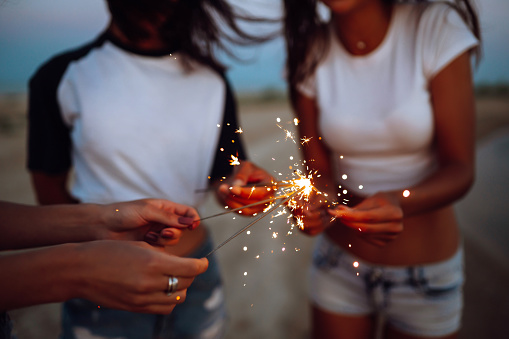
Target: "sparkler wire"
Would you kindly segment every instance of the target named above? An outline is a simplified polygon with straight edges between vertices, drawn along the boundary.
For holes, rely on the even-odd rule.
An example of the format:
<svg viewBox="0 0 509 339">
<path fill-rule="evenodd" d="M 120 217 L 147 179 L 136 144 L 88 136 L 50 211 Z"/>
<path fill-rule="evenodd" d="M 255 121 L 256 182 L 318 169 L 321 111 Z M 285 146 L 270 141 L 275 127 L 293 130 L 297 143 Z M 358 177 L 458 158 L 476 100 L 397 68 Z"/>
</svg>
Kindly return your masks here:
<svg viewBox="0 0 509 339">
<path fill-rule="evenodd" d="M 271 213 L 279 207 L 290 200 L 293 196 L 300 192 L 304 190 L 304 188 L 302 188 L 287 196 L 284 200 L 272 207 L 271 209 L 264 213 L 259 217 L 235 233 L 220 244 L 214 248 L 211 252 L 208 253 L 205 257 L 209 256 L 222 247 L 239 235 L 255 224 L 267 215 Z"/>
<path fill-rule="evenodd" d="M 287 182 L 281 181 L 277 181 L 279 182 L 269 183 L 261 183 L 239 186 L 242 188 L 246 188 L 271 187 L 287 187 L 292 186 L 292 184 Z M 217 188 L 215 187 L 206 187 L 208 188 L 197 189 L 196 188 L 195 193 L 203 193 L 214 190 Z"/>
<path fill-rule="evenodd" d="M 250 204 L 246 205 L 244 205 L 240 207 L 216 214 L 205 217 L 195 220 L 196 221 L 201 221 L 215 217 L 232 213 L 247 208 L 271 202 L 275 200 L 281 199 L 290 196 L 294 196 L 292 195 L 296 192 L 291 192 L 293 193 L 288 193 L 273 197 Z M 300 192 L 303 189 L 301 189 L 297 192 Z"/>
</svg>

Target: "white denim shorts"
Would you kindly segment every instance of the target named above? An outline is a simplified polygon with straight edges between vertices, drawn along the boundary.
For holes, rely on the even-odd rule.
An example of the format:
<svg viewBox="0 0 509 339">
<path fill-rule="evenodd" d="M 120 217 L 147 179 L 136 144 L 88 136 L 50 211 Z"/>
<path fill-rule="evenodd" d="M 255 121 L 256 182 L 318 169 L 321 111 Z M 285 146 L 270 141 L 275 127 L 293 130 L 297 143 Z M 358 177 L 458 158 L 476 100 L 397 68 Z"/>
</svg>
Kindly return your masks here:
<svg viewBox="0 0 509 339">
<path fill-rule="evenodd" d="M 347 315 L 363 315 L 382 313 L 388 324 L 401 331 L 412 335 L 433 337 L 446 335 L 456 332 L 460 327 L 463 302 L 462 288 L 464 280 L 463 267 L 463 252 L 460 248 L 454 256 L 443 262 L 419 266 L 383 266 L 367 263 L 354 257 L 333 242 L 325 234 L 318 237 L 313 256 L 313 262 L 310 272 L 310 294 L 312 302 L 318 307 L 330 312 Z"/>
</svg>

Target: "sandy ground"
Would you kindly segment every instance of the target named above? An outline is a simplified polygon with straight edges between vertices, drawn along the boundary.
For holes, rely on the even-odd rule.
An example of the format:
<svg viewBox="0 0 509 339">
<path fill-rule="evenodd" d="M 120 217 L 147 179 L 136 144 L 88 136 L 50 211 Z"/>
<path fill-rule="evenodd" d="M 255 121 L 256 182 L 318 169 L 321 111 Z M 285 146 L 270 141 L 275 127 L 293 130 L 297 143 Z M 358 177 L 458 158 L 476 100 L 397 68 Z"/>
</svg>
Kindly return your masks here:
<svg viewBox="0 0 509 339">
<path fill-rule="evenodd" d="M 509 172 L 509 99 L 481 99 L 477 100 L 478 116 L 478 171 L 476 184 L 468 196 L 458 204 L 457 211 L 462 224 L 466 256 L 466 273 L 464 325 L 460 336 L 465 339 L 492 338 L 507 338 L 509 330 L 509 295 L 506 290 L 509 285 Z M 267 217 L 252 227 L 250 235 L 242 234 L 217 252 L 222 267 L 230 316 L 230 322 L 227 339 L 291 339 L 307 338 L 309 333 L 309 314 L 306 297 L 306 275 L 313 239 L 296 232 L 289 236 L 290 227 L 283 217 L 273 218 Z M 277 126 L 276 117 L 281 118 L 280 127 L 293 130 L 291 114 L 286 104 L 279 102 L 247 102 L 241 105 L 241 122 L 250 158 L 279 177 L 288 175 L 294 169 L 299 157 L 298 144 L 286 139 L 284 131 Z M 24 102 L 19 96 L 0 97 L 0 199 L 29 204 L 34 203 L 28 176 L 24 168 L 25 155 Z M 51 304 L 27 308 L 11 312 L 19 339 L 57 338 L 59 325 L 59 304 Z M 215 219 L 208 224 L 217 243 L 221 242 L 250 221 L 246 218 L 229 215 Z M 221 210 L 210 197 L 200 213 L 205 216 Z M 272 238 L 275 231 L 278 238 Z"/>
</svg>

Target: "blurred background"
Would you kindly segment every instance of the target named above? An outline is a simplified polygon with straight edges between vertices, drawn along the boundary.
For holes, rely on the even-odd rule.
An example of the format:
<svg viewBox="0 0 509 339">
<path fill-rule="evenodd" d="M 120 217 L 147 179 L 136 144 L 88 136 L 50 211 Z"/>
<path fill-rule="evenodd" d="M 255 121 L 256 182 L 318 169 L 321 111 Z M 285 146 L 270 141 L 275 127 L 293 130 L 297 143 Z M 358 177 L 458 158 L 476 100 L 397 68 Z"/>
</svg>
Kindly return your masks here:
<svg viewBox="0 0 509 339">
<path fill-rule="evenodd" d="M 457 211 L 462 225 L 466 252 L 466 273 L 464 325 L 460 338 L 507 338 L 509 331 L 509 295 L 506 290 L 509 283 L 509 96 L 509 2 L 505 0 L 477 0 L 484 40 L 484 56 L 475 73 L 477 120 L 477 181 L 470 194 L 458 204 Z M 26 90 L 29 77 L 40 64 L 56 53 L 77 46 L 94 38 L 106 27 L 108 16 L 104 0 L 0 0 L 0 199 L 27 204 L 35 203 L 25 165 Z M 309 324 L 306 294 L 307 283 L 306 276 L 313 239 L 298 233 L 288 234 L 290 230 L 284 218 L 265 219 L 252 228 L 250 235 L 243 234 L 217 252 L 222 265 L 230 314 L 230 326 L 226 338 L 280 339 L 308 337 Z M 241 122 L 250 159 L 275 174 L 288 172 L 288 167 L 300 157 L 297 145 L 286 139 L 284 133 L 275 123 L 280 117 L 282 126 L 292 131 L 292 113 L 287 101 L 283 79 L 284 47 L 281 37 L 255 48 L 245 48 L 234 50 L 243 61 L 223 58 L 230 67 L 228 75 L 238 95 Z M 18 310 L 11 312 L 19 339 L 56 338 L 59 326 L 59 304 L 50 304 Z M 229 0 L 232 4 L 251 14 L 278 19 L 281 14 L 280 0 Z M 249 222 L 247 218 L 226 216 L 208 223 L 217 244 Z M 208 216 L 220 209 L 211 196 L 200 214 Z M 268 24 L 262 28 L 268 31 L 278 30 L 278 24 Z M 280 235 L 273 239 L 274 231 Z"/>
</svg>

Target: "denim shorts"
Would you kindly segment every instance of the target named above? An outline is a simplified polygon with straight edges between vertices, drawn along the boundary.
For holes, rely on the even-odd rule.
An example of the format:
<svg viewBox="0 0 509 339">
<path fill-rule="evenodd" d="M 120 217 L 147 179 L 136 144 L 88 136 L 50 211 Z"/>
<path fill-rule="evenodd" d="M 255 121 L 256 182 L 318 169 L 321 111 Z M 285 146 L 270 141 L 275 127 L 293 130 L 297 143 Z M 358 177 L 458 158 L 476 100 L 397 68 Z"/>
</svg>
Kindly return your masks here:
<svg viewBox="0 0 509 339">
<path fill-rule="evenodd" d="M 218 266 L 217 259 L 212 255 L 208 257 L 209 263 L 208 269 L 204 274 L 198 275 L 188 289 L 185 302 L 176 306 L 170 315 L 157 315 L 138 313 L 108 309 L 104 307 L 98 308 L 96 304 L 82 299 L 75 299 L 65 302 L 62 312 L 62 331 L 61 339 L 100 339 L 104 338 L 127 339 L 171 339 L 175 338 L 184 339 L 213 339 L 222 338 L 226 329 L 226 307 L 223 295 L 223 288 Z M 190 256 L 194 258 L 202 258 L 211 251 L 213 246 L 209 236 L 203 246 Z"/>
<path fill-rule="evenodd" d="M 310 272 L 310 294 L 312 302 L 318 307 L 333 313 L 359 316 L 379 313 L 383 315 L 386 322 L 396 329 L 411 335 L 433 337 L 447 335 L 459 331 L 463 301 L 462 288 L 464 280 L 462 248 L 454 256 L 442 262 L 416 266 L 384 266 L 363 262 L 347 252 L 333 242 L 325 234 L 318 237 L 313 256 L 313 262 Z"/>
</svg>

